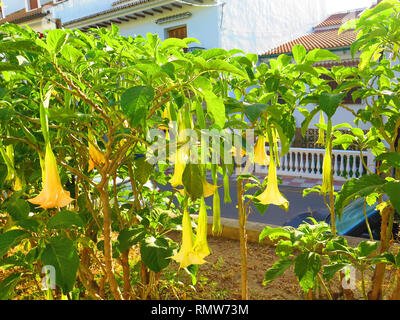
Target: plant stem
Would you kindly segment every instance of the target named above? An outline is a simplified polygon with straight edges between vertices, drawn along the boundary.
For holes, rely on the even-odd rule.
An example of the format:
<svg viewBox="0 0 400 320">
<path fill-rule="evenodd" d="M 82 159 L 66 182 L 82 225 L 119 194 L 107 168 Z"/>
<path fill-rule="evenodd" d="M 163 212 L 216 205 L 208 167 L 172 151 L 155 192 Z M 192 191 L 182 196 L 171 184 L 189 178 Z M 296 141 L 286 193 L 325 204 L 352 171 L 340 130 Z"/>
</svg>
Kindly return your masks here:
<svg viewBox="0 0 400 320">
<path fill-rule="evenodd" d="M 373 284 L 372 288 L 368 296 L 369 300 L 378 300 L 382 299 L 382 288 L 386 267 L 386 263 L 377 263 L 372 280 Z M 380 254 L 383 254 L 388 248 L 387 236 L 389 216 L 394 212 L 392 206 L 385 208 L 382 212 L 381 233 L 380 240 L 381 238 L 380 245 Z"/>
<path fill-rule="evenodd" d="M 107 275 L 110 286 L 111 291 L 115 299 L 119 300 L 123 299 L 117 282 L 115 277 L 114 272 L 112 257 L 111 223 L 112 223 L 111 214 L 111 210 L 109 202 L 109 196 L 107 188 L 108 188 L 108 184 L 106 183 L 103 188 L 99 190 L 100 194 L 100 199 L 102 204 L 103 212 L 103 225 L 104 245 L 104 249 L 105 263 Z"/>
<path fill-rule="evenodd" d="M 321 273 L 317 273 L 317 276 L 320 283 L 327 295 L 329 300 L 333 300 L 332 296 L 328 288 L 322 278 L 320 274 Z"/>
<path fill-rule="evenodd" d="M 241 261 L 241 290 L 242 300 L 248 300 L 248 288 L 247 265 L 247 237 L 245 225 L 246 223 L 245 214 L 243 204 L 243 181 L 238 179 L 237 184 L 238 207 L 239 223 L 240 239 Z"/>
</svg>

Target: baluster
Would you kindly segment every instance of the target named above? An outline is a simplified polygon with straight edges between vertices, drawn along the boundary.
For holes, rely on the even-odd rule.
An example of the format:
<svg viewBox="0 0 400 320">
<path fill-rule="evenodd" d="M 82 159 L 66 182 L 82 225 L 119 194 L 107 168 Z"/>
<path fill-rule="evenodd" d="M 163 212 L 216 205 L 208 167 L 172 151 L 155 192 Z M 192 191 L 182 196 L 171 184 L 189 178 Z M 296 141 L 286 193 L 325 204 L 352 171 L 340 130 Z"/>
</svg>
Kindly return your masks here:
<svg viewBox="0 0 400 320">
<path fill-rule="evenodd" d="M 338 159 L 339 155 L 338 154 L 334 154 L 333 157 L 334 158 L 333 173 L 334 177 L 338 177 Z"/>
<path fill-rule="evenodd" d="M 352 176 L 350 177 L 356 177 L 356 166 L 357 156 L 355 155 L 352 156 L 353 160 L 352 171 Z"/>
</svg>

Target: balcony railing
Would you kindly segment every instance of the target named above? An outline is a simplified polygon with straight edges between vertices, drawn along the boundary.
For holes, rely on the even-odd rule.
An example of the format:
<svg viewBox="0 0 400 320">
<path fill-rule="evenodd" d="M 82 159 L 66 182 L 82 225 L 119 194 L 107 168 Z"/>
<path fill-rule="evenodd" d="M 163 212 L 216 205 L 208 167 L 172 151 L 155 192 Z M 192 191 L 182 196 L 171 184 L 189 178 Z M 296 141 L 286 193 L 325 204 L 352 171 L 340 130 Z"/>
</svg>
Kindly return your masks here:
<svg viewBox="0 0 400 320">
<path fill-rule="evenodd" d="M 277 174 L 283 176 L 293 176 L 305 178 L 322 179 L 323 158 L 326 150 L 320 149 L 291 148 L 288 154 L 280 159 L 280 166 L 277 167 Z M 375 166 L 374 155 L 369 152 L 362 152 L 363 162 L 361 159 L 361 155 L 359 151 L 353 151 L 333 150 L 332 155 L 332 164 L 334 180 L 337 181 L 345 181 L 351 178 L 357 178 L 367 173 L 366 165 L 372 172 L 375 172 Z"/>
</svg>

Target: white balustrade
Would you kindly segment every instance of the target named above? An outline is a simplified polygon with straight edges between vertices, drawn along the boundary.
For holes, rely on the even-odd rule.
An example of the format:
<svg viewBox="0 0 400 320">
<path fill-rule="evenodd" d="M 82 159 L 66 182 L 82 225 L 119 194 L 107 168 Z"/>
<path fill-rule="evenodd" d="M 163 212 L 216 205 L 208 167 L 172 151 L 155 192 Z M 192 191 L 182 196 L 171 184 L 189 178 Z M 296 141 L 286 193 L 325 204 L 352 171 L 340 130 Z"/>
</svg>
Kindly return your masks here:
<svg viewBox="0 0 400 320">
<path fill-rule="evenodd" d="M 287 155 L 280 158 L 280 166 L 277 167 L 277 174 L 283 176 L 295 176 L 301 178 L 322 179 L 323 157 L 324 159 L 325 150 L 321 149 L 291 148 Z M 339 181 L 345 181 L 351 178 L 359 177 L 367 172 L 363 165 L 359 151 L 337 150 L 333 150 L 332 155 L 332 164 L 334 180 Z M 375 172 L 375 168 L 374 155 L 369 152 L 363 152 L 364 162 L 372 172 Z M 267 153 L 269 154 L 268 146 L 267 148 Z"/>
</svg>

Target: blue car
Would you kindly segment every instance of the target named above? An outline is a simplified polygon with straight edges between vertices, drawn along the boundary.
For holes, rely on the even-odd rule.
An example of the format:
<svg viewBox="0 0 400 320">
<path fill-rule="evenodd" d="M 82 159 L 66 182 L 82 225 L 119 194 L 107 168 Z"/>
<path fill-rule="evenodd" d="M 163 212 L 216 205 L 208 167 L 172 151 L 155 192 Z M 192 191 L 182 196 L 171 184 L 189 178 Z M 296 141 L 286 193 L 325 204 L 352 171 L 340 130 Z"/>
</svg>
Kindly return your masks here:
<svg viewBox="0 0 400 320">
<path fill-rule="evenodd" d="M 360 237 L 365 238 L 369 238 L 369 235 L 365 219 L 363 208 L 365 199 L 359 198 L 344 208 L 340 221 L 336 216 L 336 227 L 338 235 Z M 301 224 L 305 222 L 310 222 L 308 217 L 312 217 L 318 221 L 323 221 L 329 224 L 331 219 L 329 209 L 319 211 L 302 213 L 284 224 L 284 226 L 291 226 L 296 228 Z M 379 240 L 380 236 L 381 217 L 379 211 L 375 209 L 375 206 L 366 205 L 366 212 L 373 237 L 375 240 Z"/>
</svg>

